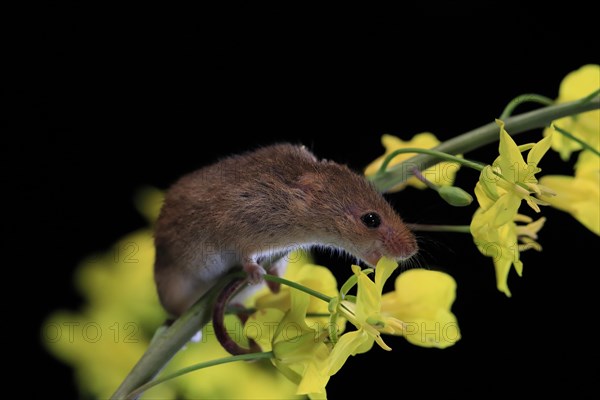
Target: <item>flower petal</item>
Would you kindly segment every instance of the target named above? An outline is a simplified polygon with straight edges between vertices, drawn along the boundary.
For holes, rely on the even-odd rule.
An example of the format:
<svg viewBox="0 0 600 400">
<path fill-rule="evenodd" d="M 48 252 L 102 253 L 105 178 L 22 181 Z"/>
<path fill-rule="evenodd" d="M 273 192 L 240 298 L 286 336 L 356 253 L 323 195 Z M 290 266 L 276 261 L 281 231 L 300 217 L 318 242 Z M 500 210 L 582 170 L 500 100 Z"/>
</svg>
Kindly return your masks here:
<svg viewBox="0 0 600 400">
<path fill-rule="evenodd" d="M 257 329 L 246 329 L 245 334 L 248 338 L 256 341 L 260 346 L 263 351 L 270 351 L 272 348 L 271 344 L 274 338 L 275 328 L 285 316 L 284 312 L 278 309 L 270 308 L 259 310 L 250 316 L 246 324 L 247 327 L 254 327 Z"/>
<path fill-rule="evenodd" d="M 504 257 L 494 258 L 494 264 L 496 275 L 497 289 L 501 292 L 505 293 L 506 297 L 511 297 L 511 293 L 508 287 L 507 281 L 510 270 L 513 261 L 509 258 Z"/>
<path fill-rule="evenodd" d="M 474 191 L 478 202 L 480 206 L 483 210 L 486 210 L 493 206 L 495 202 L 499 197 L 497 193 L 495 185 L 493 185 L 493 189 L 491 189 L 490 185 L 483 184 L 480 180 L 476 185 Z"/>
<path fill-rule="evenodd" d="M 549 175 L 541 178 L 540 183 L 550 188 L 558 194 L 552 197 L 540 196 L 544 201 L 549 203 L 554 207 L 570 213 L 582 224 L 597 235 L 600 235 L 600 194 L 600 186 L 597 181 L 589 180 L 584 178 L 564 176 L 555 176 Z"/>
<path fill-rule="evenodd" d="M 377 289 L 376 283 L 372 282 L 366 274 L 362 273 L 358 277 L 358 285 L 356 303 L 356 319 L 362 323 L 373 313 L 379 311 L 381 302 L 381 291 Z M 356 327 L 360 329 L 360 326 Z"/>
<path fill-rule="evenodd" d="M 590 151 L 582 151 L 579 156 L 575 168 L 576 171 L 575 175 L 577 178 L 581 178 L 589 180 L 596 183 L 600 182 L 600 157 Z M 597 145 L 597 150 L 600 150 L 600 145 Z M 600 139 L 600 132 L 598 136 Z"/>
<path fill-rule="evenodd" d="M 600 65 L 590 64 L 582 67 L 568 74 L 561 83 L 557 103 L 561 103 L 578 100 L 587 96 L 596 90 L 600 88 Z M 566 117 L 553 121 L 553 125 L 558 126 L 578 138 L 593 146 L 597 145 L 600 134 L 600 110 L 595 110 L 572 116 Z M 554 133 L 552 143 L 552 148 L 559 153 L 564 162 L 568 160 L 572 152 L 581 149 L 580 144 L 561 134 Z M 544 135 L 550 135 L 555 130 L 551 127 L 544 129 Z"/>
<path fill-rule="evenodd" d="M 507 132 L 504 127 L 504 122 L 500 120 L 496 120 L 496 122 L 500 128 L 499 153 L 500 155 L 494 163 L 494 164 L 499 166 L 504 177 L 512 182 L 516 182 L 521 174 L 520 171 L 526 170 L 527 166 L 518 147 L 512 137 Z"/>
<path fill-rule="evenodd" d="M 461 338 L 459 326 L 455 316 L 450 312 L 440 308 L 433 319 L 416 319 L 406 324 L 406 327 L 403 335 L 411 344 L 423 347 L 446 348 L 453 345 Z"/>
<path fill-rule="evenodd" d="M 333 349 L 330 355 L 326 373 L 329 375 L 333 375 L 339 371 L 346 361 L 349 356 L 368 351 L 372 346 L 375 340 L 367 334 L 364 330 L 360 329 L 356 331 L 345 333 L 339 340 Z"/>
<path fill-rule="evenodd" d="M 452 277 L 442 272 L 418 269 L 413 269 L 403 272 L 396 280 L 396 291 L 383 295 L 382 302 L 382 315 L 390 315 L 403 321 L 401 329 L 397 330 L 396 334 L 401 334 L 411 343 L 419 346 L 444 348 L 450 346 L 460 339 L 460 331 L 455 317 L 450 310 L 455 298 L 456 283 Z"/>
<path fill-rule="evenodd" d="M 386 257 L 382 257 L 377 264 L 375 271 L 375 284 L 378 292 L 381 293 L 384 285 L 387 280 L 391 275 L 398 267 L 398 263 L 392 259 Z"/>
<path fill-rule="evenodd" d="M 381 336 L 382 335 L 375 335 L 374 338 L 375 341 L 383 350 L 390 351 L 393 349 L 386 344 Z"/>
<path fill-rule="evenodd" d="M 596 64 L 589 64 L 583 66 L 577 70 L 573 71 L 566 76 L 561 83 L 559 91 L 559 96 L 558 101 L 561 102 L 573 101 L 584 97 L 590 94 L 595 90 L 600 89 L 600 66 Z"/>
<path fill-rule="evenodd" d="M 510 222 L 512 222 L 514 216 L 517 212 L 521 202 L 520 199 L 511 193 L 507 193 L 500 197 L 489 210 L 486 211 L 486 214 L 493 216 L 493 227 L 497 228 Z"/>
<path fill-rule="evenodd" d="M 312 362 L 305 368 L 304 375 L 298 387 L 297 394 L 307 394 L 312 399 L 326 399 L 326 392 L 325 388 L 331 375 L 324 373 L 329 352 L 326 345 L 322 344 L 319 349 L 315 354 L 315 362 Z"/>
<path fill-rule="evenodd" d="M 384 295 L 382 301 L 382 313 L 385 315 L 391 315 L 405 322 L 415 318 L 433 318 L 438 309 L 450 309 L 451 306 L 455 299 L 456 283 L 451 276 L 442 272 L 422 269 L 411 269 L 400 274 L 396 280 L 395 285 L 395 291 Z"/>
<path fill-rule="evenodd" d="M 548 135 L 548 136 L 536 143 L 533 147 L 529 152 L 527 156 L 527 163 L 530 165 L 538 166 L 537 165 L 541 159 L 549 149 L 552 143 L 552 135 Z"/>
</svg>

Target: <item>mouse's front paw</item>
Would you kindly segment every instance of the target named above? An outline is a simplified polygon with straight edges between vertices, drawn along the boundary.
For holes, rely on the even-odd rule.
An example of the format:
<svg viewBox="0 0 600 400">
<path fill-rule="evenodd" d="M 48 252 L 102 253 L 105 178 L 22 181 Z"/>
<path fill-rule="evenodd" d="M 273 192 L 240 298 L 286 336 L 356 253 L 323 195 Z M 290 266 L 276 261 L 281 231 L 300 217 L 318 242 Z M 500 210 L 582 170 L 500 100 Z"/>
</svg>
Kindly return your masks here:
<svg viewBox="0 0 600 400">
<path fill-rule="evenodd" d="M 263 277 L 266 273 L 265 269 L 262 266 L 255 262 L 248 262 L 243 265 L 244 270 L 248 275 L 248 279 L 250 284 L 257 284 L 263 282 Z"/>
</svg>

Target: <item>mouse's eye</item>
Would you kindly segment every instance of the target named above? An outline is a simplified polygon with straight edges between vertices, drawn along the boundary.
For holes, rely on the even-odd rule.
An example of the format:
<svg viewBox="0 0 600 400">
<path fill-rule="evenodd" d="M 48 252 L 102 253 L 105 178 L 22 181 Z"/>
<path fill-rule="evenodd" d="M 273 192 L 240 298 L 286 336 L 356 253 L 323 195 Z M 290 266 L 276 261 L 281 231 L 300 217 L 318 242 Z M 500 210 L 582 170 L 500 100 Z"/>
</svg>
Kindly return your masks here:
<svg viewBox="0 0 600 400">
<path fill-rule="evenodd" d="M 381 223 L 381 219 L 379 215 L 376 213 L 371 212 L 364 214 L 361 218 L 361 220 L 366 227 L 371 228 L 375 228 L 379 227 Z"/>
</svg>

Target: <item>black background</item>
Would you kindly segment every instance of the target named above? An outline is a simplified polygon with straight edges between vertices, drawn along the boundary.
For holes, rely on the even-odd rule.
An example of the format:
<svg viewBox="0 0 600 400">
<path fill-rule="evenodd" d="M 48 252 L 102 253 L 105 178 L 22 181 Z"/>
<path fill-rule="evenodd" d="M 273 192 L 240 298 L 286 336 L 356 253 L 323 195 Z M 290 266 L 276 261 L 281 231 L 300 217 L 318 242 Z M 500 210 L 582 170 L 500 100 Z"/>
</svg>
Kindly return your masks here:
<svg viewBox="0 0 600 400">
<path fill-rule="evenodd" d="M 29 330 L 33 347 L 38 348 L 40 323 L 54 308 L 78 308 L 82 297 L 72 288 L 72 273 L 81 257 L 105 249 L 119 237 L 145 224 L 130 200 L 139 186 L 152 185 L 163 189 L 183 174 L 226 155 L 281 140 L 307 144 L 318 156 L 346 163 L 358 171 L 381 153 L 380 134 L 391 133 L 407 137 L 428 130 L 445 139 L 494 120 L 513 97 L 529 91 L 556 98 L 562 77 L 585 64 L 598 62 L 597 44 L 592 41 L 594 18 L 586 9 L 513 8 L 503 3 L 489 3 L 489 7 L 467 8 L 448 3 L 444 7 L 425 5 L 396 10 L 349 8 L 334 10 L 232 6 L 227 10 L 141 9 L 96 10 L 65 5 L 35 12 L 35 20 L 16 28 L 9 38 L 17 51 L 13 57 L 17 90 L 8 94 L 10 123 L 2 148 L 4 196 L 10 203 L 3 227 L 9 254 L 16 255 L 19 287 L 36 300 L 32 312 L 18 312 L 36 321 Z M 510 275 L 511 300 L 496 290 L 492 263 L 480 255 L 467 237 L 456 234 L 422 234 L 422 262 L 453 274 L 459 285 L 454 309 L 462 329 L 463 341 L 444 351 L 422 349 L 408 345 L 400 338 L 387 341 L 395 350 L 390 354 L 378 349 L 349 360 L 327 387 L 332 399 L 362 387 L 374 394 L 391 392 L 398 396 L 479 396 L 527 392 L 542 394 L 579 388 L 588 382 L 592 373 L 580 364 L 596 343 L 590 319 L 593 284 L 590 246 L 599 244 L 596 237 L 564 213 L 545 208 L 548 222 L 540 237 L 544 253 L 524 252 L 525 276 Z M 474 208 L 456 209 L 437 201 L 431 193 L 410 190 L 390 197 L 408 222 L 468 224 Z M 41 351 L 34 364 L 49 381 L 43 386 L 26 389 L 48 397 L 77 398 L 70 369 Z M 572 164 L 559 164 L 556 154 L 549 154 L 541 165 L 548 172 L 569 174 Z M 494 159 L 495 145 L 469 155 L 488 163 Z M 348 274 L 347 266 L 320 255 L 318 259 L 336 268 L 340 279 Z M 458 182 L 469 190 L 478 175 L 465 170 Z M 539 140 L 539 130 L 522 139 Z"/>
</svg>

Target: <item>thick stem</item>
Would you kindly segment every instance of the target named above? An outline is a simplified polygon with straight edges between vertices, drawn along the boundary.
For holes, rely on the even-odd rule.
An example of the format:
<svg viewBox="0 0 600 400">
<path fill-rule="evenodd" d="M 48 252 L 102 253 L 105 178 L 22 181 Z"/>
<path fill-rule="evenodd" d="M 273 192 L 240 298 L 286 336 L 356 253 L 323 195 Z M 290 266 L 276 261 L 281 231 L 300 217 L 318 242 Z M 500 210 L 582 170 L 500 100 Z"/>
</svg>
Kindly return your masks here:
<svg viewBox="0 0 600 400">
<path fill-rule="evenodd" d="M 200 299 L 161 334 L 153 340 L 142 357 L 127 376 L 113 395 L 111 399 L 125 399 L 128 394 L 144 384 L 150 381 L 189 340 L 210 321 L 213 301 L 216 295 L 221 292 L 224 286 L 234 279 L 239 278 L 240 274 L 231 274 L 224 278 L 209 292 Z"/>
<path fill-rule="evenodd" d="M 125 379 L 111 398 L 116 399 L 125 399 L 132 392 L 150 381 L 189 340 L 210 321 L 215 298 L 232 282 L 246 276 L 242 271 L 226 275 L 210 292 L 205 295 L 161 334 L 154 339 L 145 353 Z M 264 278 L 271 281 L 282 283 L 303 291 L 328 302 L 331 298 L 319 292 L 282 278 L 267 274 Z"/>
<path fill-rule="evenodd" d="M 580 100 L 568 103 L 553 105 L 508 118 L 504 121 L 506 130 L 513 136 L 532 129 L 545 127 L 555 120 L 567 116 L 593 110 L 600 108 L 600 99 L 594 99 L 586 102 Z M 439 151 L 454 154 L 462 154 L 497 141 L 499 137 L 499 129 L 495 121 L 461 135 L 445 141 L 433 149 Z M 427 155 L 418 155 L 387 169 L 385 173 L 373 177 L 372 181 L 378 189 L 383 192 L 404 181 L 412 176 L 412 169 L 416 167 L 420 170 L 424 170 L 440 162 L 439 157 Z"/>
</svg>

